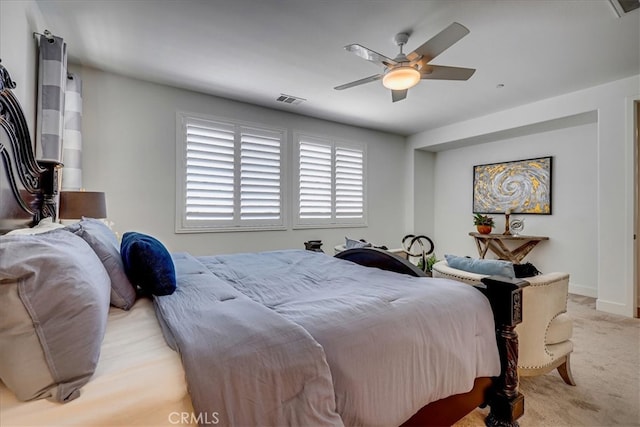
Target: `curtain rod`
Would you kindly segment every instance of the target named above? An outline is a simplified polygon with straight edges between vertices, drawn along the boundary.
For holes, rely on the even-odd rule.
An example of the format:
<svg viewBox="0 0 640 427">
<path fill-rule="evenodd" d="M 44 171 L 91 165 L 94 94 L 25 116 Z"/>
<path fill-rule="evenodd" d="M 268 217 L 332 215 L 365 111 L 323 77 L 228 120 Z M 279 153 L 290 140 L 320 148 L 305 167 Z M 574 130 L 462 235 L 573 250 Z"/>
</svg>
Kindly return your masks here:
<svg viewBox="0 0 640 427">
<path fill-rule="evenodd" d="M 48 41 L 50 43 L 54 43 L 54 37 L 52 33 L 48 30 L 44 30 L 44 32 L 43 34 L 38 32 L 33 32 L 33 36 L 35 37 L 37 36 L 41 36 L 45 37 Z"/>
</svg>

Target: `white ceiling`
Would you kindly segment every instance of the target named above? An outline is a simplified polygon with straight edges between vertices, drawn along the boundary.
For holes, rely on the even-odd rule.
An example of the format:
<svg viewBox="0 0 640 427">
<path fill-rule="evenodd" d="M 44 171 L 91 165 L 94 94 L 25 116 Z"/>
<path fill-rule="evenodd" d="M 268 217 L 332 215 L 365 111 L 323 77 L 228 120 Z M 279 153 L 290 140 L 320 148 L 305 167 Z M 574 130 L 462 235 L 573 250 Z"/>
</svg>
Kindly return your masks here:
<svg viewBox="0 0 640 427">
<path fill-rule="evenodd" d="M 608 0 L 282 0 L 213 0 L 209 1 L 37 0 L 50 30 L 67 41 L 70 61 L 125 75 L 315 117 L 407 135 L 640 73 L 640 10 L 618 18 Z M 380 68 L 342 49 L 345 44 L 358 43 L 392 58 L 398 53 L 392 37 L 400 31 L 412 32 L 404 53 L 411 51 L 455 21 L 467 27 L 471 33 L 436 58 L 432 63 L 478 69 L 469 81 L 423 81 L 410 90 L 406 100 L 392 104 L 390 92 L 378 81 L 339 92 L 332 87 L 381 72 Z M 307 99 L 300 105 L 282 104 L 274 100 L 282 93 Z"/>
</svg>

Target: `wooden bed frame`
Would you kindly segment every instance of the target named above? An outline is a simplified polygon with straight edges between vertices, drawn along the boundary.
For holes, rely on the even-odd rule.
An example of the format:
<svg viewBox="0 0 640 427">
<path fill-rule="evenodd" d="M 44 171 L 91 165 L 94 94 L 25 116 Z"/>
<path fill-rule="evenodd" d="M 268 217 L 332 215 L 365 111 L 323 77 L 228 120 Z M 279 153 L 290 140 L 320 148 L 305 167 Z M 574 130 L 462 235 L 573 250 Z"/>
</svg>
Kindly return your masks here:
<svg viewBox="0 0 640 427">
<path fill-rule="evenodd" d="M 518 392 L 517 361 L 518 342 L 514 328 L 521 321 L 522 309 L 521 303 L 522 287 L 527 286 L 528 282 L 501 278 L 488 278 L 483 281 L 485 286 L 477 288 L 489 299 L 493 310 L 502 369 L 500 376 L 495 378 L 477 378 L 471 391 L 434 402 L 424 407 L 403 425 L 408 426 L 436 426 L 451 425 L 479 406 L 490 405 L 491 411 L 485 422 L 490 426 L 518 426 L 517 420 L 524 412 L 524 397 Z M 6 69 L 0 63 L 0 124 L 7 138 L 0 133 L 0 215 L 0 234 L 13 229 L 31 227 L 45 217 L 57 218 L 58 177 L 61 164 L 57 162 L 37 162 L 23 111 L 11 90 L 15 85 Z M 344 250 L 335 257 L 370 266 L 420 277 L 425 276 L 424 272 L 404 259 L 385 251 L 370 248 Z"/>
</svg>

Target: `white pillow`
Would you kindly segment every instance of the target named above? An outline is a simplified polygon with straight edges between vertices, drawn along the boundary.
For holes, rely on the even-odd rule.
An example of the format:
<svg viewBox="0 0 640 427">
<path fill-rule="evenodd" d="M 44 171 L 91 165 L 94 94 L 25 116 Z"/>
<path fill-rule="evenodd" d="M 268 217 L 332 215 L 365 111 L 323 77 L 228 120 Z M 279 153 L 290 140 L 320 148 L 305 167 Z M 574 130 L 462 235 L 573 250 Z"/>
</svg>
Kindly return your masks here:
<svg viewBox="0 0 640 427">
<path fill-rule="evenodd" d="M 43 233 L 56 229 L 65 227 L 63 225 L 53 221 L 52 217 L 48 217 L 41 220 L 37 225 L 32 228 L 25 228 L 13 230 L 5 234 L 7 235 L 31 235 Z"/>
</svg>

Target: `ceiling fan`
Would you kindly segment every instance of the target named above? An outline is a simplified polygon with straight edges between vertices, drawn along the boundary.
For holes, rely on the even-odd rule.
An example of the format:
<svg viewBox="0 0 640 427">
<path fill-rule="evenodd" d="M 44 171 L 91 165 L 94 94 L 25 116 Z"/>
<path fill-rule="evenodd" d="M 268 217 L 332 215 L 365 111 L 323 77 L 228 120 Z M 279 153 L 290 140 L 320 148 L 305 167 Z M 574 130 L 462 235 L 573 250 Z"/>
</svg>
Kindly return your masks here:
<svg viewBox="0 0 640 427">
<path fill-rule="evenodd" d="M 429 64 L 433 59 L 469 33 L 468 29 L 459 23 L 454 22 L 435 36 L 407 55 L 403 54 L 403 46 L 408 42 L 409 33 L 399 33 L 394 38 L 395 43 L 400 47 L 400 53 L 393 59 L 387 57 L 358 44 L 352 44 L 345 46 L 346 50 L 364 59 L 384 67 L 383 73 L 374 75 L 335 87 L 338 91 L 382 79 L 383 86 L 392 90 L 392 101 L 396 102 L 406 98 L 408 89 L 416 85 L 422 79 L 453 80 L 468 80 L 474 73 L 476 69 L 435 65 Z"/>
</svg>

